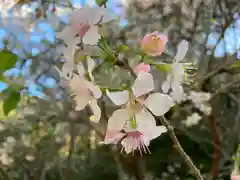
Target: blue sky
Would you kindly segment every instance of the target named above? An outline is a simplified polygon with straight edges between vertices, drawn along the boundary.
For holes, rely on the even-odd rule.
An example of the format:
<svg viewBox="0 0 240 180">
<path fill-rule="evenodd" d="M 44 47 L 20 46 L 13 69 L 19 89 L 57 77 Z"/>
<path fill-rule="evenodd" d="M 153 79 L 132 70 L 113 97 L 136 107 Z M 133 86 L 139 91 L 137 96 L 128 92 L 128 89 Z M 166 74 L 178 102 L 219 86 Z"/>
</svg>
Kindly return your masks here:
<svg viewBox="0 0 240 180">
<path fill-rule="evenodd" d="M 237 22 L 230 27 L 229 27 L 226 32 L 224 38 L 224 40 L 221 40 L 216 49 L 214 53 L 216 57 L 220 57 L 224 56 L 225 52 L 225 50 L 230 54 L 234 54 L 238 48 L 239 50 L 240 48 L 240 19 L 235 21 Z M 46 24 L 43 24 L 38 27 L 40 28 L 42 33 L 41 34 L 37 33 L 32 33 L 31 36 L 31 42 L 37 44 L 41 44 L 40 42 L 44 39 L 45 39 L 51 42 L 54 42 L 55 38 L 54 32 L 50 25 Z M 30 83 L 29 86 L 29 91 L 30 95 L 42 97 L 45 95 L 41 92 L 41 86 L 38 85 L 34 83 Z M 121 15 L 121 8 L 117 7 L 119 0 L 108 0 L 108 2 L 107 7 L 108 7 L 114 10 L 117 14 Z M 47 87 L 53 88 L 55 87 L 55 83 L 53 79 L 52 79 L 44 77 L 40 78 L 39 83 L 42 84 Z M 28 68 L 31 64 L 31 61 L 28 61 L 23 71 L 20 71 L 17 67 L 11 70 L 6 74 L 16 75 L 23 73 L 22 74 L 26 73 Z M 211 33 L 209 37 L 208 43 L 207 47 L 213 47 L 217 43 L 219 36 L 219 35 L 215 33 Z M 92 6 L 97 6 L 94 4 L 94 0 L 88 1 L 90 0 L 72 0 L 75 5 L 78 6 L 84 6 L 84 4 L 89 4 Z M 6 33 L 4 30 L 0 29 L 0 48 L 4 47 L 1 41 L 3 37 L 4 37 Z M 5 84 L 0 82 L 0 90 L 6 89 L 7 85 Z M 123 20 L 122 19 L 121 24 L 123 26 L 127 24 L 127 20 Z M 33 49 L 31 53 L 35 54 L 37 53 L 37 49 Z M 224 45 L 224 41 L 226 41 L 227 42 L 225 48 Z M 27 43 L 25 42 L 21 42 L 25 44 Z M 18 67 L 19 65 L 15 66 Z M 235 26 L 236 28 L 233 27 Z M 25 45 L 28 46 L 30 45 Z M 16 52 L 19 53 L 21 52 Z"/>
</svg>

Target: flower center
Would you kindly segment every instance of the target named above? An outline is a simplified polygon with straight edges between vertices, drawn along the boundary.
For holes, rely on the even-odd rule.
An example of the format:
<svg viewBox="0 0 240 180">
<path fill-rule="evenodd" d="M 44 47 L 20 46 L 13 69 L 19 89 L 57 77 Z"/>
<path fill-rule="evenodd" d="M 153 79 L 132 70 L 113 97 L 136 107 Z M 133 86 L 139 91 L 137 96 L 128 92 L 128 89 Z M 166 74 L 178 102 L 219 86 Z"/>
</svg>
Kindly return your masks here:
<svg viewBox="0 0 240 180">
<path fill-rule="evenodd" d="M 140 132 L 138 131 L 132 131 L 130 132 L 126 132 L 126 137 L 122 140 L 121 145 L 122 143 L 122 148 L 121 153 L 124 150 L 127 154 L 131 152 L 134 153 L 135 150 L 138 150 L 142 156 L 143 153 L 149 153 L 150 155 L 150 151 L 149 148 L 145 145 L 143 137 L 145 136 Z"/>
<path fill-rule="evenodd" d="M 155 35 L 151 35 L 152 39 L 152 40 L 156 41 L 157 40 L 161 40 L 159 36 Z"/>
</svg>

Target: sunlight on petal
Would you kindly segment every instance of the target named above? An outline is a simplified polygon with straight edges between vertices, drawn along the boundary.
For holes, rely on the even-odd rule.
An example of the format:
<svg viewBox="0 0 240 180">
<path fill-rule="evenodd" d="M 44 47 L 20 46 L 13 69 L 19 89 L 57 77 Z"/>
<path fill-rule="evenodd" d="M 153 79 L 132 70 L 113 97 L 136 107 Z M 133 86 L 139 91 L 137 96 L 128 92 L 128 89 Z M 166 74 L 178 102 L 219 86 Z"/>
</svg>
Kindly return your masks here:
<svg viewBox="0 0 240 180">
<path fill-rule="evenodd" d="M 149 97 L 145 100 L 144 105 L 145 105 L 150 109 L 153 114 L 157 116 L 161 116 L 168 112 L 170 108 L 174 105 L 174 103 L 171 97 L 167 95 L 159 93 L 156 93 L 149 95 Z"/>
<path fill-rule="evenodd" d="M 93 113 L 93 116 L 90 117 L 90 120 L 96 123 L 98 123 L 101 117 L 101 110 L 97 103 L 98 102 L 94 99 L 92 99 L 89 103 L 89 105 Z"/>
<path fill-rule="evenodd" d="M 119 131 L 123 129 L 124 125 L 126 122 L 126 121 L 130 119 L 130 114 L 128 109 L 119 109 L 115 111 L 114 111 L 111 117 L 109 118 L 108 123 L 108 128 L 106 129 L 113 131 Z"/>
<path fill-rule="evenodd" d="M 92 83 L 93 82 L 87 81 L 86 80 L 86 84 L 88 88 L 93 94 L 93 96 L 97 99 L 98 99 L 102 96 L 102 92 L 99 86 Z"/>
<path fill-rule="evenodd" d="M 133 94 L 137 97 L 138 97 L 142 95 L 146 94 L 154 89 L 154 84 L 153 77 L 150 73 L 140 72 L 137 77 L 137 78 L 134 83 L 132 88 Z"/>
<path fill-rule="evenodd" d="M 91 26 L 84 36 L 83 39 L 83 43 L 89 45 L 97 45 L 98 41 L 100 40 L 101 36 L 99 33 L 98 28 L 97 26 Z"/>
<path fill-rule="evenodd" d="M 186 55 L 188 50 L 188 42 L 186 40 L 182 40 L 179 44 L 178 46 L 177 53 L 175 57 L 175 59 L 177 62 L 183 60 L 183 59 Z"/>
<path fill-rule="evenodd" d="M 106 93 L 107 95 L 115 105 L 120 106 L 118 105 L 122 105 L 126 103 L 127 103 L 127 102 L 129 99 L 129 91 L 125 91 L 113 92 L 109 92 L 107 89 Z"/>
<path fill-rule="evenodd" d="M 138 113 L 136 113 L 135 118 L 136 116 L 137 129 L 141 132 L 145 132 L 147 133 L 152 131 L 152 128 L 156 126 L 156 123 L 154 117 L 148 112 L 144 109 L 141 109 L 143 110 Z"/>
<path fill-rule="evenodd" d="M 93 82 L 94 78 L 92 74 L 92 72 L 96 64 L 95 64 L 94 60 L 90 57 L 88 55 L 87 59 L 88 71 L 90 77 Z"/>
</svg>

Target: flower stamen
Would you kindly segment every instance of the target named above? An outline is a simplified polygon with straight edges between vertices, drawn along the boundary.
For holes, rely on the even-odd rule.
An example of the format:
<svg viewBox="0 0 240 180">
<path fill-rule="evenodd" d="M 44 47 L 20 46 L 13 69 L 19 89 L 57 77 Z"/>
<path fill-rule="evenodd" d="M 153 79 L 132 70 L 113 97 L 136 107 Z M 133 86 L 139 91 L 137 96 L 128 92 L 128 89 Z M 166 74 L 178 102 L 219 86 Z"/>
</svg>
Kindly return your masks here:
<svg viewBox="0 0 240 180">
<path fill-rule="evenodd" d="M 137 150 L 139 151 L 141 156 L 145 153 L 146 155 L 147 153 L 151 154 L 150 150 L 149 149 L 145 144 L 143 138 L 144 135 L 141 132 L 137 131 L 131 131 L 133 132 L 128 132 L 126 133 L 126 137 L 121 141 L 122 147 L 120 153 L 122 153 L 124 149 L 125 153 L 132 152 L 132 155 L 134 155 L 134 151 Z"/>
</svg>

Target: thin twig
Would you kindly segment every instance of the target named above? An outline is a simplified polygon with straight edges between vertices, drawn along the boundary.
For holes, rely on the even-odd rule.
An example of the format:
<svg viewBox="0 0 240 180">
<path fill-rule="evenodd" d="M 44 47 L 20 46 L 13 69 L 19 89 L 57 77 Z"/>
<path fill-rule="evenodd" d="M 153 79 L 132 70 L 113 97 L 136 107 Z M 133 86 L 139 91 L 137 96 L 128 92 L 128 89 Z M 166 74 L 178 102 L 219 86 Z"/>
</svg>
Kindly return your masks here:
<svg viewBox="0 0 240 180">
<path fill-rule="evenodd" d="M 179 142 L 175 134 L 174 129 L 163 115 L 162 118 L 160 118 L 161 123 L 166 127 L 173 142 L 176 149 L 180 154 L 182 158 L 183 158 L 185 162 L 188 166 L 193 172 L 195 176 L 197 179 L 198 180 L 204 180 L 200 172 L 200 171 L 194 164 L 190 158 L 186 153 Z"/>
<path fill-rule="evenodd" d="M 221 93 L 223 93 L 227 91 L 228 91 L 228 89 L 236 85 L 238 85 L 238 84 L 240 81 L 239 79 L 237 79 L 233 81 L 229 83 L 228 83 L 217 90 L 211 97 L 211 99 L 212 99 Z"/>
</svg>

